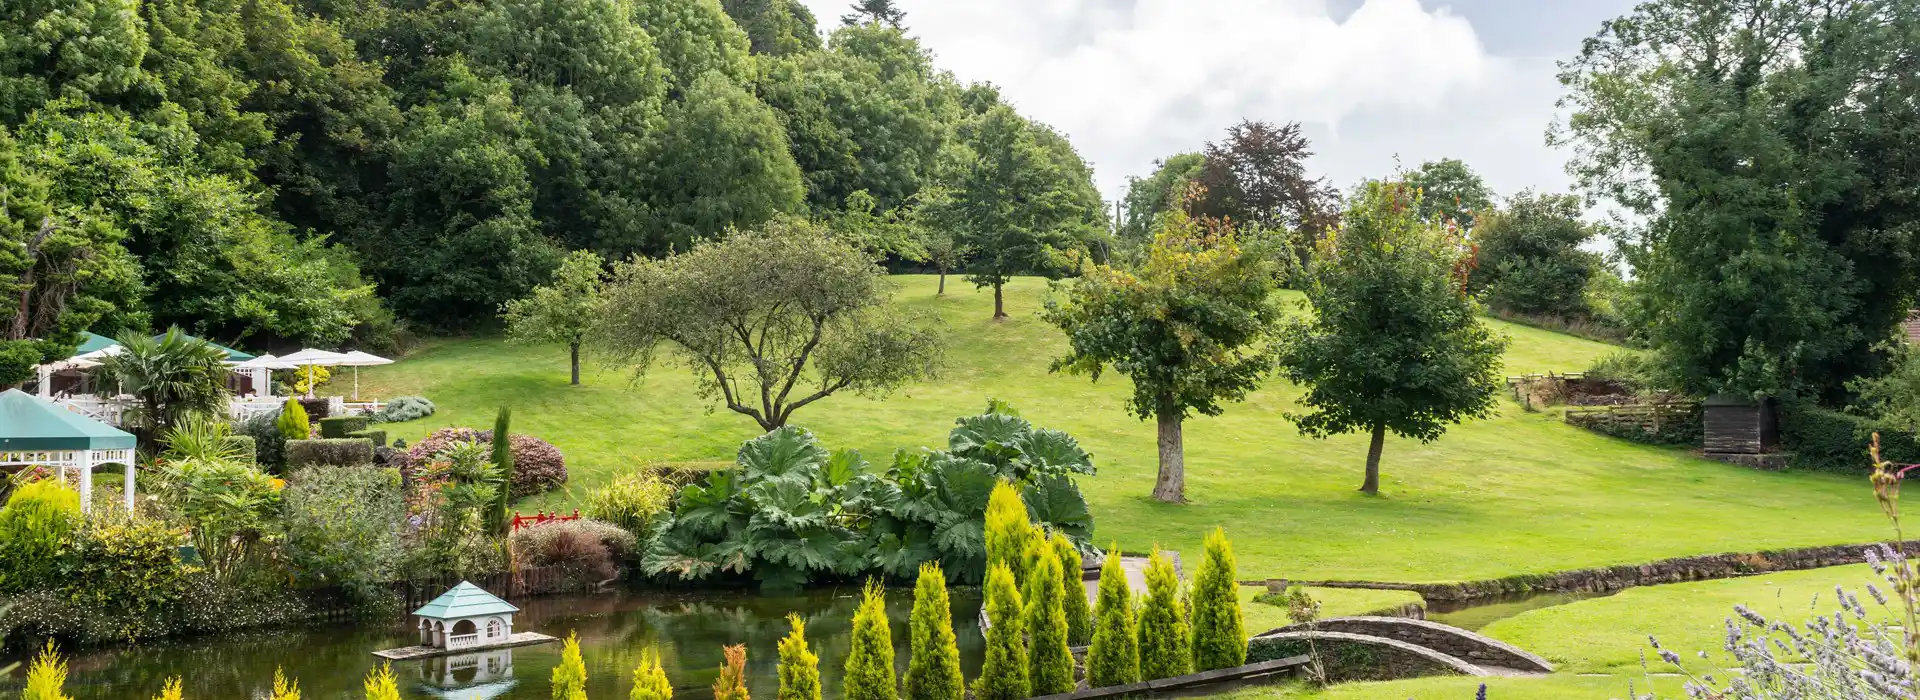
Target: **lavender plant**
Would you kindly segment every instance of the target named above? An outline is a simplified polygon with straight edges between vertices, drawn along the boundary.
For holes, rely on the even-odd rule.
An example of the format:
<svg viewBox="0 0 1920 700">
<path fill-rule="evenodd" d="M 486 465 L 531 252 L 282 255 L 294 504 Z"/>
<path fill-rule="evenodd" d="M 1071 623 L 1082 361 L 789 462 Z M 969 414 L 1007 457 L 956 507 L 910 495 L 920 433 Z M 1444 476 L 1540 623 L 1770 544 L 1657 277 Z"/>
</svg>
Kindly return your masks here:
<svg viewBox="0 0 1920 700">
<path fill-rule="evenodd" d="M 1745 605 L 1735 605 L 1736 616 L 1727 618 L 1724 646 L 1737 665 L 1726 681 L 1680 668 L 1680 654 L 1649 639 L 1659 659 L 1675 667 L 1686 677 L 1683 687 L 1687 697 L 1696 700 L 1912 700 L 1920 686 L 1914 673 L 1920 658 L 1920 572 L 1902 549 L 1882 543 L 1864 551 L 1866 560 L 1891 589 L 1890 593 L 1869 582 L 1864 588 L 1876 604 L 1874 613 L 1844 586 L 1835 586 L 1836 609 L 1797 625 L 1763 616 Z M 1894 528 L 1896 542 L 1904 542 L 1899 504 L 1901 482 L 1908 470 L 1920 465 L 1895 466 L 1881 458 L 1879 435 L 1874 434 L 1870 452 L 1873 465 L 1871 480 L 1877 501 Z M 1651 693 L 1635 698 L 1655 698 Z"/>
</svg>

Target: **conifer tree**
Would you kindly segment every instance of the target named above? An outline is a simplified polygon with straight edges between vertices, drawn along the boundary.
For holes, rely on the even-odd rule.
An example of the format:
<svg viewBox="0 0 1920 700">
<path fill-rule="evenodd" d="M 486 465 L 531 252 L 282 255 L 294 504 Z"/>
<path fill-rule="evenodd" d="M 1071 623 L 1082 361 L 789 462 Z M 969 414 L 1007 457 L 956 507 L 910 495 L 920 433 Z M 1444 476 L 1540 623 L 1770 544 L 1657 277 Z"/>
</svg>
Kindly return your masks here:
<svg viewBox="0 0 1920 700">
<path fill-rule="evenodd" d="M 1051 544 L 1037 539 L 1034 545 L 1040 553 L 1033 558 L 1034 566 L 1030 572 L 1025 591 L 1024 627 L 1029 641 L 1030 690 L 1035 696 L 1071 692 L 1075 689 L 1074 664 L 1067 640 L 1068 628 L 1063 604 L 1064 592 L 1059 562 L 1053 555 Z"/>
<path fill-rule="evenodd" d="M 297 399 L 289 397 L 286 401 L 279 415 L 275 420 L 276 429 L 289 440 L 301 440 L 308 439 L 311 435 L 311 428 L 309 417 L 302 404 Z"/>
<path fill-rule="evenodd" d="M 1087 656 L 1087 675 L 1090 688 L 1134 683 L 1139 678 L 1139 663 L 1136 642 L 1134 612 L 1119 552 L 1116 546 L 1106 554 L 1098 586 L 1098 598 L 1095 610 L 1096 621 Z"/>
<path fill-rule="evenodd" d="M 658 649 L 649 647 L 642 652 L 640 661 L 633 672 L 633 687 L 630 692 L 630 700 L 671 700 L 673 694 L 671 685 L 665 674 Z"/>
<path fill-rule="evenodd" d="M 779 685 L 778 700 L 821 700 L 821 684 L 818 666 L 818 657 L 810 651 L 805 637 L 804 622 L 799 615 L 790 613 L 788 617 L 791 627 L 791 633 L 778 644 L 779 663 L 778 668 Z"/>
<path fill-rule="evenodd" d="M 21 700 L 73 700 L 64 694 L 64 684 L 68 674 L 67 664 L 58 654 L 53 642 L 49 640 L 28 667 L 26 686 L 22 693 Z"/>
<path fill-rule="evenodd" d="M 846 664 L 843 697 L 847 700 L 896 700 L 898 695 L 894 670 L 893 647 L 885 611 L 884 592 L 877 580 L 868 580 L 862 602 L 853 619 L 852 646 Z"/>
<path fill-rule="evenodd" d="M 905 700 L 963 700 L 965 692 L 955 635 L 952 628 L 950 603 L 944 573 L 938 563 L 930 562 L 921 565 L 916 584 L 914 603 L 910 617 L 910 660 L 905 683 Z"/>
<path fill-rule="evenodd" d="M 1005 564 L 993 564 L 985 580 L 985 608 L 988 625 L 986 632 L 986 652 L 980 675 L 974 686 L 974 700 L 1023 700 L 1030 697 L 1029 669 L 1021 617 L 1022 601 L 1011 571 Z"/>
<path fill-rule="evenodd" d="M 1147 593 L 1139 618 L 1138 645 L 1141 678 L 1146 679 L 1170 678 L 1191 672 L 1193 657 L 1190 647 L 1191 633 L 1177 575 L 1170 560 L 1157 547 L 1151 556 L 1145 574 Z"/>
<path fill-rule="evenodd" d="M 392 671 L 391 664 L 384 664 L 369 673 L 363 684 L 366 700 L 401 700 L 396 678 Z"/>
<path fill-rule="evenodd" d="M 1194 577 L 1192 611 L 1194 671 L 1205 671 L 1238 666 L 1245 663 L 1247 643 L 1242 612 L 1237 594 L 1236 565 L 1231 546 L 1222 529 L 1216 528 L 1205 540 L 1205 552 Z"/>
<path fill-rule="evenodd" d="M 750 700 L 750 695 L 745 683 L 746 646 L 742 644 L 724 647 L 725 659 L 713 687 L 714 700 Z"/>
<path fill-rule="evenodd" d="M 156 696 L 154 700 L 183 700 L 184 697 L 181 677 L 177 676 L 168 679 L 164 684 L 160 694 Z"/>
<path fill-rule="evenodd" d="M 570 632 L 569 636 L 563 643 L 561 660 L 551 672 L 552 700 L 587 700 L 585 688 L 587 673 L 581 653 L 576 632 Z"/>
<path fill-rule="evenodd" d="M 509 512 L 512 501 L 512 479 L 515 467 L 509 432 L 511 416 L 510 408 L 503 406 L 498 409 L 491 445 L 491 457 L 499 479 L 494 501 L 488 511 L 488 522 L 495 535 L 502 536 L 509 534 L 511 519 Z"/>
<path fill-rule="evenodd" d="M 300 690 L 297 682 L 289 679 L 285 676 L 281 668 L 276 667 L 270 700 L 301 700 Z"/>
<path fill-rule="evenodd" d="M 1062 572 L 1063 604 L 1068 627 L 1068 643 L 1073 646 L 1082 646 L 1089 643 L 1092 635 L 1092 617 L 1091 606 L 1082 580 L 1083 561 L 1078 548 L 1063 533 L 1055 533 L 1050 541 L 1055 555 L 1059 560 Z"/>
<path fill-rule="evenodd" d="M 1027 577 L 1028 557 L 1033 545 L 1039 538 L 1039 533 L 1032 525 L 1018 488 L 1009 482 L 1002 482 L 995 487 L 991 493 L 985 516 L 985 544 L 987 552 L 987 565 L 990 569 L 995 564 L 1005 565 L 1013 576 L 1016 587 L 1024 584 Z"/>
</svg>

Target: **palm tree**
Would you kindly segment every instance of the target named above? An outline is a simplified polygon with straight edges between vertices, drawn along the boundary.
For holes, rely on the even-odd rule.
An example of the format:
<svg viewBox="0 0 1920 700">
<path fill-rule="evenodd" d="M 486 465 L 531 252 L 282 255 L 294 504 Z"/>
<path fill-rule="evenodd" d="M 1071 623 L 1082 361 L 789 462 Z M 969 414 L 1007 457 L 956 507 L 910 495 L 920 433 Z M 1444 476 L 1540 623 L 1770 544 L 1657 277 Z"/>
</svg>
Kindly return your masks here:
<svg viewBox="0 0 1920 700">
<path fill-rule="evenodd" d="M 186 335 L 176 326 L 157 339 L 130 332 L 117 338 L 122 350 L 102 359 L 100 370 L 109 386 L 116 386 L 135 397 L 138 405 L 127 411 L 123 421 L 146 442 L 198 416 L 224 416 L 227 401 L 225 351 Z"/>
</svg>

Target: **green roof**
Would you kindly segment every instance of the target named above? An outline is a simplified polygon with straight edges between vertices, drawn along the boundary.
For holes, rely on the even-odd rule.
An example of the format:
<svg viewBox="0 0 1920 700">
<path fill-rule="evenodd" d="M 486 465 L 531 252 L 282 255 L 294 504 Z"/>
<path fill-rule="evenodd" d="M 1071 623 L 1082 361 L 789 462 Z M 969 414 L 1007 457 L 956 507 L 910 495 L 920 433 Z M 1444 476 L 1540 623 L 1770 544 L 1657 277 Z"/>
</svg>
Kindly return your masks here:
<svg viewBox="0 0 1920 700">
<path fill-rule="evenodd" d="M 106 336 L 99 335 L 91 332 L 82 332 L 83 341 L 74 354 L 83 354 L 100 350 L 114 346 L 119 345 L 118 341 Z"/>
<path fill-rule="evenodd" d="M 466 581 L 462 582 L 413 613 L 417 616 L 445 620 L 518 612 L 518 608 Z"/>
<path fill-rule="evenodd" d="M 16 389 L 0 392 L 0 451 L 11 451 L 113 449 L 132 449 L 137 444 L 133 435 L 78 413 L 70 411 Z"/>
<path fill-rule="evenodd" d="M 83 332 L 83 342 L 76 351 L 76 355 L 92 352 L 121 344 L 117 340 L 90 332 Z M 224 351 L 227 355 L 227 362 L 242 362 L 253 359 L 257 356 L 187 334 L 182 333 L 183 337 L 194 340 Z M 152 336 L 157 341 L 164 337 L 164 334 Z"/>
</svg>

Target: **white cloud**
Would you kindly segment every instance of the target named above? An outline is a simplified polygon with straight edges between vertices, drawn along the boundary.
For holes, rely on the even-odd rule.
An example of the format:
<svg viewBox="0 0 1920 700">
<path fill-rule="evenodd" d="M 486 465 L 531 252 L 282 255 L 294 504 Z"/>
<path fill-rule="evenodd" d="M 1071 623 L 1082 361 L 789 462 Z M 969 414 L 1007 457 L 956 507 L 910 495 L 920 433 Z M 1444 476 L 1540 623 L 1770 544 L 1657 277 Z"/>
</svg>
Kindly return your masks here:
<svg viewBox="0 0 1920 700">
<path fill-rule="evenodd" d="M 936 64 L 967 81 L 992 81 L 1022 112 L 1060 128 L 1095 166 L 1099 186 L 1110 200 L 1122 196 L 1127 176 L 1150 173 L 1154 158 L 1198 148 L 1242 118 L 1304 122 L 1317 152 L 1313 166 L 1340 186 L 1392 171 L 1396 153 L 1407 167 L 1439 156 L 1464 158 L 1504 194 L 1526 187 L 1564 189 L 1563 157 L 1544 146 L 1542 137 L 1559 91 L 1550 59 L 1490 56 L 1469 21 L 1444 8 L 1428 10 L 1416 0 L 1368 0 L 1343 20 L 1336 20 L 1324 0 L 900 0 L 911 30 L 936 54 Z M 806 0 L 825 26 L 835 26 L 848 0 Z"/>
</svg>

